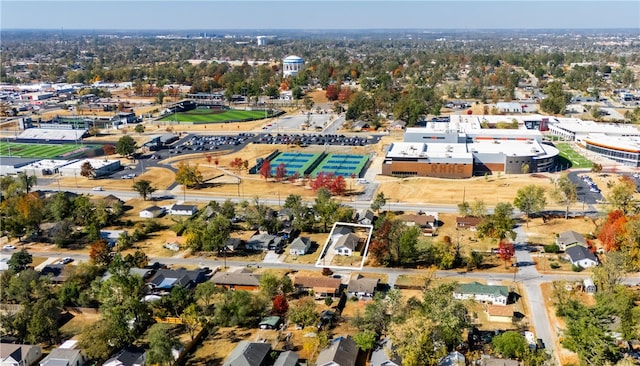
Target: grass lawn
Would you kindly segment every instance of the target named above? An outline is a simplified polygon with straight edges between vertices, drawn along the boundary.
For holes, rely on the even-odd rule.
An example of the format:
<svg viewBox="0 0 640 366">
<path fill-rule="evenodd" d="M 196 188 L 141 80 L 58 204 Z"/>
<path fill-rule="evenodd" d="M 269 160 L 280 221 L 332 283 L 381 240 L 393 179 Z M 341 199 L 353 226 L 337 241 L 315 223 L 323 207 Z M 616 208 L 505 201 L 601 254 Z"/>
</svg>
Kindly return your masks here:
<svg viewBox="0 0 640 366">
<path fill-rule="evenodd" d="M 85 147 L 74 144 L 52 144 L 26 143 L 0 142 L 0 156 L 8 157 L 9 156 L 27 158 L 38 158 L 51 159 L 78 150 L 82 149 L 82 151 L 86 150 Z"/>
<path fill-rule="evenodd" d="M 571 164 L 571 168 L 591 168 L 593 163 L 574 150 L 568 143 L 556 143 L 555 146 L 560 152 L 560 158 L 566 160 Z"/>
<path fill-rule="evenodd" d="M 191 111 L 171 114 L 162 118 L 161 121 L 172 121 L 196 123 L 219 123 L 228 122 L 247 121 L 265 118 L 265 110 L 233 110 L 233 109 L 220 112 L 206 109 L 197 109 Z"/>
</svg>

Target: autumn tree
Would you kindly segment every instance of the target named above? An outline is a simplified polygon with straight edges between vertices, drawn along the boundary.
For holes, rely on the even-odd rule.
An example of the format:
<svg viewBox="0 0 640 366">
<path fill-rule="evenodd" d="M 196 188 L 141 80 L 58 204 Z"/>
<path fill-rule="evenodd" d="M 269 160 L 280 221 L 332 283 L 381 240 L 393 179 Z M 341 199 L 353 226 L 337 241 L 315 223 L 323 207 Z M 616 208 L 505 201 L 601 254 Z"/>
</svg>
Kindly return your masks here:
<svg viewBox="0 0 640 366">
<path fill-rule="evenodd" d="M 563 174 L 560 178 L 557 179 L 555 183 L 555 188 L 551 192 L 551 197 L 558 203 L 566 207 L 565 214 L 565 220 L 569 219 L 568 218 L 570 206 L 577 201 L 577 185 L 572 182 L 569 178 L 567 174 Z"/>
<path fill-rule="evenodd" d="M 104 154 L 108 156 L 116 153 L 116 147 L 113 145 L 107 144 L 103 146 L 103 148 Z"/>
<path fill-rule="evenodd" d="M 89 254 L 91 261 L 97 265 L 108 265 L 111 259 L 110 255 L 111 251 L 107 242 L 101 239 L 96 241 L 91 244 Z"/>
<path fill-rule="evenodd" d="M 625 232 L 627 221 L 627 217 L 623 211 L 619 210 L 614 210 L 609 213 L 606 220 L 603 224 L 598 233 L 598 238 L 606 251 L 616 251 L 620 249 L 621 245 L 625 239 Z"/>
<path fill-rule="evenodd" d="M 305 326 L 311 326 L 316 324 L 318 320 L 319 316 L 316 310 L 316 305 L 314 299 L 311 297 L 304 297 L 297 302 L 289 308 L 288 315 L 289 321 L 294 324 Z"/>
<path fill-rule="evenodd" d="M 498 251 L 498 255 L 505 263 L 505 268 L 507 263 L 507 262 L 511 260 L 515 254 L 514 244 L 506 241 L 501 241 L 499 244 Z"/>
<path fill-rule="evenodd" d="M 274 314 L 282 316 L 282 315 L 286 314 L 289 308 L 289 305 L 287 301 L 286 296 L 282 294 L 275 295 L 272 301 L 272 310 Z"/>
<path fill-rule="evenodd" d="M 239 157 L 236 157 L 230 162 L 229 166 L 237 171 L 238 175 L 245 166 L 245 160 Z"/>
<path fill-rule="evenodd" d="M 325 95 L 329 101 L 334 101 L 338 99 L 338 95 L 340 91 L 340 89 L 339 85 L 335 84 L 331 84 L 327 86 Z"/>
<path fill-rule="evenodd" d="M 632 214 L 638 211 L 638 204 L 634 200 L 634 196 L 636 188 L 635 182 L 629 178 L 623 179 L 612 187 L 611 193 L 607 196 L 607 200 L 611 203 L 612 208 L 620 210 L 626 215 Z"/>
<path fill-rule="evenodd" d="M 545 207 L 546 203 L 545 192 L 543 188 L 532 184 L 521 188 L 517 191 L 517 195 L 514 199 L 514 206 L 527 215 L 527 227 L 532 213 L 541 211 Z"/>
<path fill-rule="evenodd" d="M 183 186 L 183 191 L 186 201 L 186 187 L 198 187 L 204 183 L 204 178 L 197 165 L 193 166 L 187 163 L 181 162 L 178 165 L 178 169 L 175 175 L 175 181 Z"/>
<path fill-rule="evenodd" d="M 343 195 L 346 189 L 346 183 L 344 177 L 341 175 L 337 175 L 332 181 L 331 183 L 330 190 L 333 195 L 335 195 L 339 196 Z"/>
<path fill-rule="evenodd" d="M 262 176 L 265 180 L 265 181 L 272 177 L 271 169 L 271 165 L 269 160 L 265 159 L 262 164 L 259 171 L 260 176 Z"/>
<path fill-rule="evenodd" d="M 628 269 L 636 271 L 640 269 L 640 215 L 636 215 L 629 218 L 624 230 L 628 234 L 623 237 L 622 250 L 625 254 L 626 262 Z"/>
<path fill-rule="evenodd" d="M 276 168 L 275 175 L 276 180 L 279 181 L 283 180 L 286 176 L 287 173 L 286 166 L 284 163 L 280 163 Z"/>
<path fill-rule="evenodd" d="M 145 202 L 146 201 L 148 197 L 156 191 L 156 188 L 152 186 L 151 182 L 148 180 L 142 179 L 133 183 L 132 187 L 135 191 L 139 193 Z"/>
</svg>

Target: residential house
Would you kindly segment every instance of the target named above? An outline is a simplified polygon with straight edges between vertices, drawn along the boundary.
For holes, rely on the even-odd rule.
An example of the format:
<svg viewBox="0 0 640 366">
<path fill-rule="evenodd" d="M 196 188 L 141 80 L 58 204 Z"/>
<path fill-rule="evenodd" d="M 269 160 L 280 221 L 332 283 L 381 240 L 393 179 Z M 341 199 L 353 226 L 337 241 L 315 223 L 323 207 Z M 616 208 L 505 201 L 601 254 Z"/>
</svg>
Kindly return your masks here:
<svg viewBox="0 0 640 366">
<path fill-rule="evenodd" d="M 144 280 L 146 280 L 153 274 L 155 270 L 154 269 L 146 268 L 130 268 L 127 272 L 131 275 L 135 275 L 140 277 Z M 108 271 L 107 270 L 101 278 L 102 281 L 105 281 L 111 277 L 113 275 Z"/>
<path fill-rule="evenodd" d="M 197 211 L 198 209 L 196 205 L 195 205 L 174 204 L 171 208 L 169 212 L 172 215 L 190 216 L 194 215 Z"/>
<path fill-rule="evenodd" d="M 314 295 L 317 297 L 324 297 L 329 296 L 334 297 L 338 296 L 341 288 L 341 280 L 336 278 L 319 277 L 301 276 L 296 276 L 293 284 L 298 293 L 313 291 Z"/>
<path fill-rule="evenodd" d="M 359 348 L 353 339 L 349 336 L 345 337 L 338 337 L 332 341 L 328 348 L 321 350 L 317 357 L 315 365 L 318 366 L 355 366 L 359 351 Z"/>
<path fill-rule="evenodd" d="M 269 317 L 265 317 L 260 321 L 259 326 L 260 329 L 278 329 L 282 323 L 282 318 L 278 316 L 267 316 Z"/>
<path fill-rule="evenodd" d="M 242 239 L 238 238 L 228 238 L 225 244 L 225 248 L 226 252 L 231 253 L 235 252 L 243 248 L 243 244 Z"/>
<path fill-rule="evenodd" d="M 514 313 L 514 309 L 512 305 L 493 305 L 489 304 L 486 308 L 486 313 L 487 311 L 489 321 L 494 322 L 501 322 L 510 323 L 513 321 Z"/>
<path fill-rule="evenodd" d="M 52 283 L 57 284 L 63 283 L 67 279 L 67 275 L 64 264 L 48 264 L 43 267 L 40 271 L 41 276 L 49 276 Z"/>
<path fill-rule="evenodd" d="M 245 247 L 248 250 L 262 251 L 273 250 L 283 245 L 282 238 L 274 235 L 266 234 L 257 234 L 253 236 L 246 242 Z"/>
<path fill-rule="evenodd" d="M 41 346 L 22 344 L 0 343 L 0 366 L 30 366 L 38 361 L 42 355 L 42 351 L 40 347 Z"/>
<path fill-rule="evenodd" d="M 434 236 L 437 228 L 437 220 L 435 216 L 431 215 L 407 214 L 399 216 L 399 220 L 403 221 L 407 226 L 417 226 L 421 229 L 422 233 L 426 236 Z"/>
<path fill-rule="evenodd" d="M 395 351 L 395 349 L 388 338 L 384 338 L 376 344 L 374 348 L 371 353 L 370 362 L 370 366 L 401 366 L 402 362 L 400 358 Z"/>
<path fill-rule="evenodd" d="M 206 275 L 204 270 L 168 269 L 159 269 L 151 279 L 146 283 L 154 293 L 159 294 L 169 293 L 173 287 L 180 286 L 189 289 L 195 288 L 197 284 L 204 282 L 206 279 Z"/>
<path fill-rule="evenodd" d="M 466 366 L 466 359 L 464 355 L 457 351 L 455 351 L 450 353 L 441 360 L 438 364 L 438 366 Z"/>
<path fill-rule="evenodd" d="M 341 235 L 335 242 L 334 246 L 334 250 L 337 255 L 351 256 L 357 249 L 360 239 L 356 234 L 350 233 L 345 235 Z"/>
<path fill-rule="evenodd" d="M 486 356 L 486 355 L 481 358 L 479 365 L 484 366 L 519 366 L 520 362 L 516 360 L 510 359 L 505 359 L 495 358 L 491 356 Z"/>
<path fill-rule="evenodd" d="M 456 227 L 460 229 L 468 229 L 472 231 L 476 231 L 476 227 L 482 220 L 480 217 L 466 216 L 464 217 L 456 217 Z"/>
<path fill-rule="evenodd" d="M 597 288 L 591 278 L 585 278 L 583 281 L 583 288 L 584 292 L 591 294 L 595 294 L 597 290 Z"/>
<path fill-rule="evenodd" d="M 125 202 L 117 197 L 111 194 L 109 194 L 103 198 L 96 201 L 100 202 L 98 201 L 103 201 L 106 207 L 111 209 L 118 205 L 120 206 L 124 205 Z"/>
<path fill-rule="evenodd" d="M 238 344 L 227 358 L 223 364 L 223 366 L 266 366 L 268 363 L 271 350 L 271 345 L 268 343 L 257 342 L 241 341 Z"/>
<path fill-rule="evenodd" d="M 280 353 L 273 366 L 297 366 L 298 364 L 299 357 L 297 353 L 292 351 L 287 351 Z"/>
<path fill-rule="evenodd" d="M 86 356 L 78 349 L 76 347 L 78 341 L 71 340 L 65 342 L 59 347 L 54 349 L 43 359 L 39 363 L 40 366 L 81 366 L 85 364 L 87 360 Z"/>
<path fill-rule="evenodd" d="M 560 233 L 556 239 L 556 243 L 560 249 L 560 250 L 565 251 L 570 247 L 575 245 L 579 245 L 587 248 L 587 243 L 583 235 L 578 233 L 574 231 L 566 231 L 561 233 Z"/>
<path fill-rule="evenodd" d="M 479 302 L 488 303 L 495 305 L 506 305 L 508 300 L 509 292 L 507 286 L 486 285 L 476 282 L 459 285 L 453 294 L 454 298 L 462 300 L 472 299 Z"/>
<path fill-rule="evenodd" d="M 139 217 L 144 218 L 149 218 L 149 219 L 158 217 L 164 213 L 164 209 L 160 207 L 156 206 L 151 206 L 144 209 L 139 212 Z"/>
<path fill-rule="evenodd" d="M 355 214 L 355 221 L 357 224 L 366 225 L 372 225 L 375 218 L 374 212 L 368 209 L 363 209 L 358 211 Z"/>
<path fill-rule="evenodd" d="M 349 296 L 361 298 L 364 297 L 372 298 L 375 294 L 375 293 L 381 279 L 375 278 L 366 278 L 359 275 L 354 275 L 356 276 L 352 276 L 348 284 L 347 289 Z"/>
<path fill-rule="evenodd" d="M 219 287 L 223 287 L 228 290 L 258 291 L 260 287 L 260 276 L 253 273 L 246 269 L 241 269 L 243 270 L 230 272 L 217 272 L 210 280 Z"/>
<path fill-rule="evenodd" d="M 330 236 L 332 242 L 336 242 L 339 238 L 341 236 L 353 233 L 353 228 L 349 226 L 340 225 L 336 225 L 331 232 Z"/>
<path fill-rule="evenodd" d="M 139 347 L 129 346 L 122 349 L 115 355 L 109 359 L 104 362 L 103 366 L 144 366 L 146 357 L 146 353 L 144 349 Z"/>
<path fill-rule="evenodd" d="M 574 266 L 581 266 L 582 268 L 586 268 L 595 266 L 598 264 L 598 260 L 596 256 L 587 248 L 581 245 L 573 245 L 565 250 L 567 258 Z"/>
<path fill-rule="evenodd" d="M 100 238 L 106 242 L 111 247 L 115 246 L 117 242 L 117 241 L 122 234 L 127 234 L 127 231 L 123 230 L 100 230 Z"/>
<path fill-rule="evenodd" d="M 297 237 L 289 246 L 289 251 L 291 255 L 305 255 L 309 250 L 311 246 L 311 242 L 309 238 L 303 237 Z"/>
</svg>

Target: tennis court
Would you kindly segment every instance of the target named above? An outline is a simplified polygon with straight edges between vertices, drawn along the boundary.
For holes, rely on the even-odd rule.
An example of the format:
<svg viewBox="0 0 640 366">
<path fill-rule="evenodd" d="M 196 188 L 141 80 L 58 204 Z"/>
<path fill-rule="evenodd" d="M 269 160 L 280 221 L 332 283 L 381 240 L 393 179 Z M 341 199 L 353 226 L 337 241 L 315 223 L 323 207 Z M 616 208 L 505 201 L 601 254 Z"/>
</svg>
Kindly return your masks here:
<svg viewBox="0 0 640 366">
<path fill-rule="evenodd" d="M 9 157 L 34 158 L 53 159 L 51 158 L 62 157 L 67 158 L 81 153 L 96 146 L 83 146 L 75 144 L 50 144 L 28 143 L 0 142 L 0 156 Z"/>
<path fill-rule="evenodd" d="M 276 176 L 276 168 L 282 163 L 284 163 L 286 171 L 286 175 L 289 176 L 293 175 L 297 172 L 301 178 L 307 169 L 319 158 L 320 154 L 295 152 L 283 152 L 270 161 L 271 167 L 271 172 L 272 176 Z"/>
<path fill-rule="evenodd" d="M 313 177 L 317 176 L 317 174 L 321 172 L 344 176 L 344 177 L 348 177 L 352 175 L 359 176 L 368 161 L 369 157 L 368 155 L 337 154 L 336 154 L 328 154 L 313 171 L 311 175 Z"/>
</svg>

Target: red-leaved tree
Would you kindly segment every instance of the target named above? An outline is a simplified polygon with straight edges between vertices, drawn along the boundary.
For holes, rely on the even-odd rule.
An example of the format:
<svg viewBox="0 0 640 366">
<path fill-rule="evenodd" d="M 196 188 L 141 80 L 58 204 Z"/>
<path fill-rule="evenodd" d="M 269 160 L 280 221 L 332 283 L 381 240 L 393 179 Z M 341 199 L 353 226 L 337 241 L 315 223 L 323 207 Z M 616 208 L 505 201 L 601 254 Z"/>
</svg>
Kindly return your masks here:
<svg viewBox="0 0 640 366">
<path fill-rule="evenodd" d="M 268 180 L 270 177 L 271 179 L 271 166 L 270 161 L 265 159 L 262 164 L 260 169 L 259 174 L 266 180 Z"/>
<path fill-rule="evenodd" d="M 332 180 L 330 190 L 333 195 L 337 195 L 340 196 L 344 194 L 346 190 L 346 183 L 344 177 L 340 175 L 338 175 Z"/>
<path fill-rule="evenodd" d="M 335 84 L 331 84 L 327 86 L 326 92 L 326 96 L 329 101 L 334 101 L 338 99 L 338 95 L 340 90 L 339 86 Z"/>
<path fill-rule="evenodd" d="M 111 155 L 115 154 L 116 150 L 115 146 L 113 145 L 108 145 L 108 144 L 103 146 L 103 150 L 105 155 Z"/>
<path fill-rule="evenodd" d="M 505 262 L 505 267 L 507 262 L 511 260 L 515 253 L 514 245 L 512 243 L 505 241 L 501 241 L 499 244 L 498 252 L 498 256 Z"/>
<path fill-rule="evenodd" d="M 286 166 L 284 163 L 280 163 L 276 168 L 275 175 L 276 180 L 279 181 L 283 180 L 283 178 L 285 178 L 287 172 L 286 170 Z"/>
<path fill-rule="evenodd" d="M 279 294 L 273 297 L 272 308 L 273 313 L 279 315 L 283 315 L 287 312 L 289 307 L 288 302 L 285 295 L 281 294 Z"/>
<path fill-rule="evenodd" d="M 620 249 L 620 246 L 624 239 L 625 233 L 625 226 L 627 222 L 627 218 L 621 210 L 614 210 L 609 213 L 607 219 L 601 228 L 598 234 L 598 238 L 601 242 L 603 247 L 606 251 L 616 251 Z"/>
<path fill-rule="evenodd" d="M 97 265 L 105 265 L 109 264 L 111 258 L 110 253 L 111 251 L 106 241 L 101 239 L 96 241 L 91 244 L 90 249 L 89 255 L 92 262 Z"/>
</svg>

